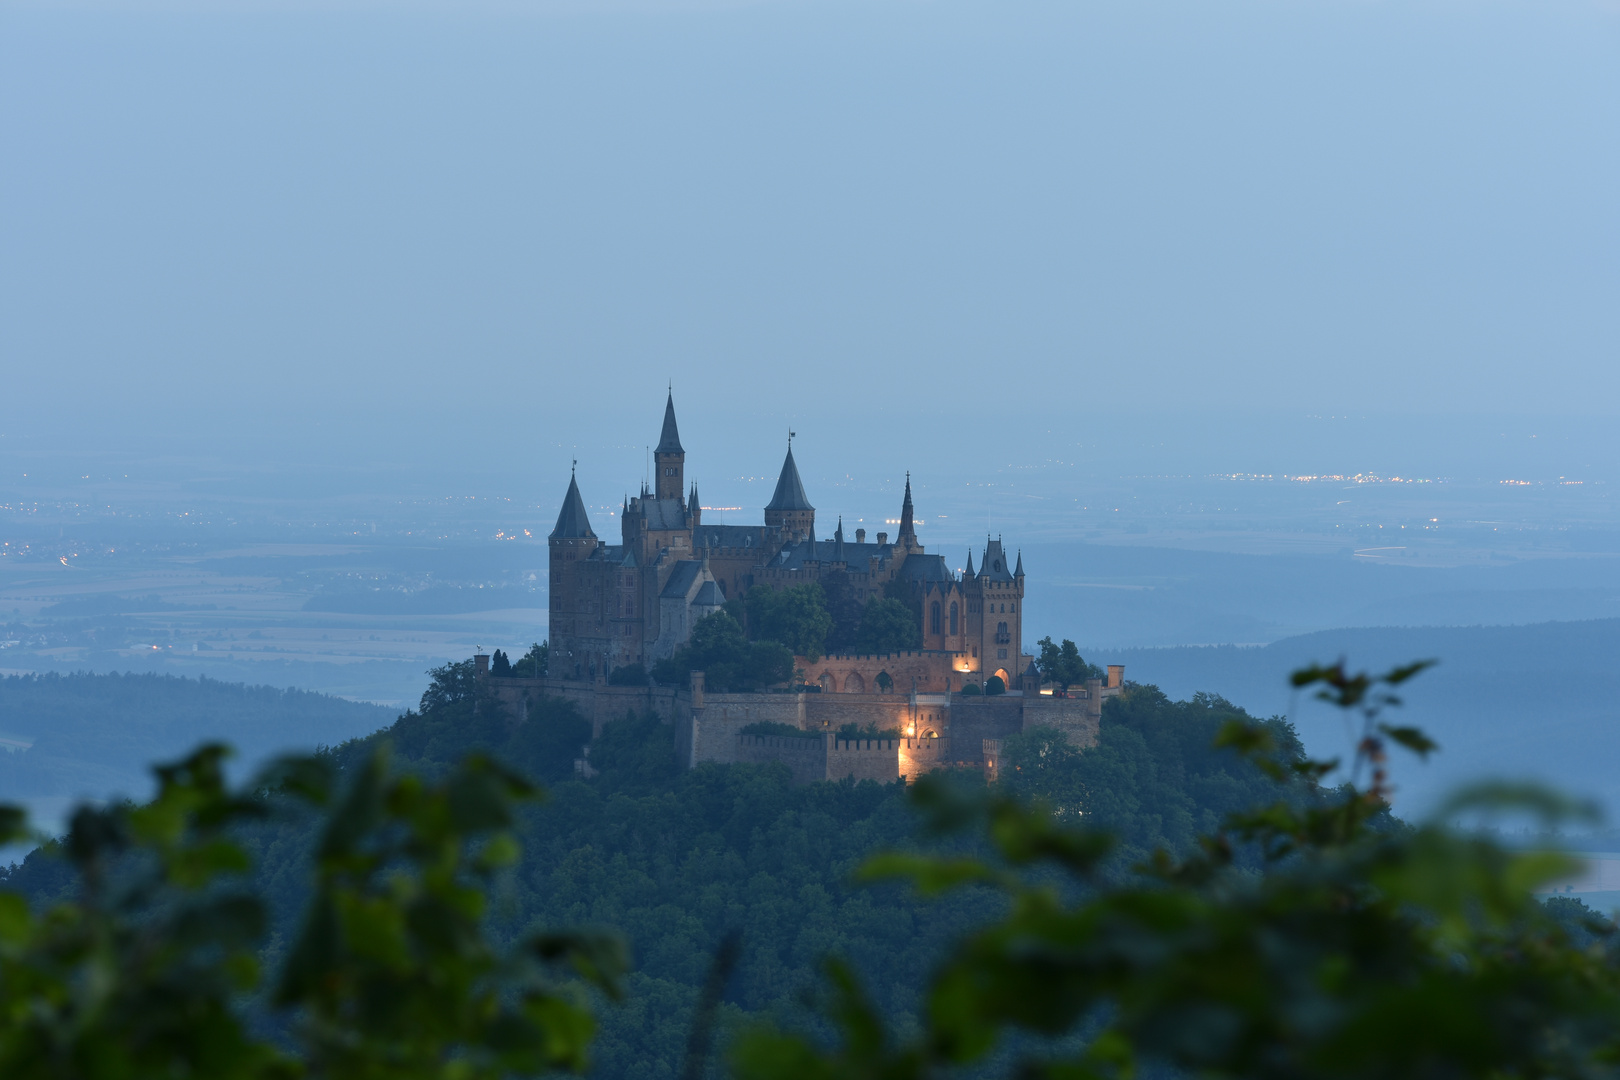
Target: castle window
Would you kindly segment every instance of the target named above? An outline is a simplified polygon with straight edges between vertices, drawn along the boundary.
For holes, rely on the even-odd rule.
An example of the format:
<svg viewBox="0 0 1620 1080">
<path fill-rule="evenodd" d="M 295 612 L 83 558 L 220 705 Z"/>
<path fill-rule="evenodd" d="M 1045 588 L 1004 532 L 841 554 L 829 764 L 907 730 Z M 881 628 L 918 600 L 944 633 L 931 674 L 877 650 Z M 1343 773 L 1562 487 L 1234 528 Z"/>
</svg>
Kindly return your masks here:
<svg viewBox="0 0 1620 1080">
<path fill-rule="evenodd" d="M 1011 612 L 1016 614 L 1016 603 L 1011 604 Z"/>
<path fill-rule="evenodd" d="M 937 635 L 941 632 L 941 609 L 938 600 L 931 603 L 930 614 L 930 633 Z"/>
<path fill-rule="evenodd" d="M 958 604 L 952 601 L 949 612 L 949 631 L 951 635 L 955 635 L 959 633 L 958 624 Z"/>
</svg>

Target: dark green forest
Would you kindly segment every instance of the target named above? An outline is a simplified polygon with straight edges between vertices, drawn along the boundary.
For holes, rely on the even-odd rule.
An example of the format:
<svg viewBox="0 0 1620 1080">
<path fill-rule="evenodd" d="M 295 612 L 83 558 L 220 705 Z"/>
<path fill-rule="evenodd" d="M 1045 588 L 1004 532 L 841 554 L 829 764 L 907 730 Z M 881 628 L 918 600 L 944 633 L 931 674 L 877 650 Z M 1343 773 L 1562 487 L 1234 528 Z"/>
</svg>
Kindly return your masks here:
<svg viewBox="0 0 1620 1080">
<path fill-rule="evenodd" d="M 439 669 L 422 703 L 385 730 L 322 752 L 340 774 L 351 774 L 383 743 L 399 769 L 438 779 L 476 750 L 545 785 L 546 799 L 519 809 L 522 855 L 494 884 L 489 920 L 492 935 L 511 941 L 538 927 L 613 927 L 627 935 L 634 961 L 622 1003 L 602 1006 L 593 1073 L 613 1078 L 679 1076 L 695 1000 L 716 950 L 728 933 L 740 932 L 742 949 L 721 1009 L 729 1027 L 748 1017 L 802 1018 L 802 994 L 816 985 L 825 956 L 845 957 L 861 972 L 881 1009 L 903 1030 L 915 1027 L 919 988 L 952 942 L 1002 913 L 1004 902 L 988 890 L 970 890 L 935 903 L 901 885 L 861 886 L 851 879 L 861 862 L 882 849 L 977 852 L 979 840 L 925 838 L 903 785 L 847 782 L 791 786 L 785 766 L 703 766 L 687 772 L 676 768 L 672 728 L 655 716 L 628 716 L 607 726 L 590 751 L 598 776 L 581 780 L 572 764 L 591 729 L 569 704 L 548 699 L 524 726 L 512 726 L 464 662 Z M 1174 703 L 1150 686 L 1136 686 L 1106 709 L 1099 747 L 1080 755 L 1042 731 L 1020 736 L 1007 748 L 1008 788 L 1049 799 L 1061 814 L 1085 815 L 1118 831 L 1125 842 L 1109 872 L 1125 877 L 1132 862 L 1159 846 L 1186 852 L 1200 830 L 1273 793 L 1270 780 L 1235 751 L 1212 747 L 1221 725 L 1245 714 L 1217 697 Z M 257 886 L 270 898 L 273 920 L 263 957 L 270 970 L 281 962 L 308 900 L 314 818 L 290 813 L 243 827 Z M 4 874 L 0 885 L 44 902 L 72 889 L 67 865 L 44 848 Z M 1267 721 L 1285 757 L 1299 757 L 1298 745 L 1284 722 Z M 954 782 L 983 788 L 982 781 L 965 775 Z"/>
</svg>

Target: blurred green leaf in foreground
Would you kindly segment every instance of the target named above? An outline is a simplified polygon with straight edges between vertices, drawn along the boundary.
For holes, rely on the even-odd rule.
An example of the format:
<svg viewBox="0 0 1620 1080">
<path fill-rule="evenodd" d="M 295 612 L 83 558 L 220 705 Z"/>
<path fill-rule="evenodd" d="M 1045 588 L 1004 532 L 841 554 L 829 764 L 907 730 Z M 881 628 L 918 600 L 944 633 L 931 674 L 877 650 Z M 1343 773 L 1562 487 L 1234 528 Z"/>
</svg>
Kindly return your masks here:
<svg viewBox="0 0 1620 1080">
<path fill-rule="evenodd" d="M 501 950 L 484 936 L 484 905 L 492 875 L 516 855 L 511 806 L 536 794 L 527 782 L 474 755 L 437 783 L 389 774 L 381 751 L 344 779 L 315 757 L 284 761 L 253 791 L 233 794 L 223 780 L 223 747 L 210 746 L 158 772 L 160 791 L 149 805 L 78 809 L 60 848 L 78 878 L 72 898 L 37 913 L 16 893 L 0 893 L 0 1075 L 9 1080 L 114 1080 L 169 1077 L 214 1080 L 315 1077 L 476 1080 L 558 1069 L 583 1071 L 593 1027 L 586 987 L 613 993 L 625 962 L 624 948 L 614 936 L 537 934 Z M 302 802 L 326 812 L 308 914 L 273 988 L 263 987 L 259 961 L 267 922 L 265 902 L 246 887 L 247 857 L 232 827 Z M 0 811 L 1 842 L 27 836 L 21 812 Z M 246 1021 L 246 1001 L 263 999 L 268 988 L 274 1007 L 256 1027 Z"/>
<path fill-rule="evenodd" d="M 823 1012 L 837 1038 L 829 1041 L 763 1027 L 744 1036 L 733 1049 L 733 1068 L 747 1080 L 793 1077 L 916 1077 L 985 1072 L 1074 1079 L 1128 1077 L 1141 1070 L 1244 1078 L 1591 1077 L 1620 1074 L 1620 977 L 1606 920 L 1561 918 L 1533 898 L 1532 889 L 1576 867 L 1563 856 L 1514 852 L 1445 825 L 1460 813 L 1516 809 L 1551 818 L 1590 813 L 1542 790 L 1496 785 L 1462 792 L 1435 822 L 1410 828 L 1389 818 L 1386 749 L 1390 742 L 1423 755 L 1436 748 L 1421 731 L 1380 721 L 1398 686 L 1427 666 L 1420 663 L 1379 676 L 1347 675 L 1342 665 L 1298 671 L 1293 679 L 1360 720 L 1348 782 L 1304 801 L 1292 796 L 1234 817 L 1182 862 L 1161 852 L 1124 884 L 1101 873 L 1111 837 L 1004 794 L 968 794 L 939 777 L 924 778 L 913 789 L 917 803 L 946 829 L 976 821 L 994 844 L 995 860 L 879 856 L 861 871 L 869 880 L 904 879 L 924 893 L 987 885 L 1006 896 L 1006 917 L 964 939 L 934 974 L 916 1031 L 890 1031 L 846 966 L 830 964 Z M 1234 722 L 1220 739 L 1273 772 L 1281 792 L 1334 771 L 1336 763 L 1306 761 L 1280 768 L 1264 726 Z M 1239 865 L 1238 851 L 1260 854 L 1259 871 Z"/>
</svg>

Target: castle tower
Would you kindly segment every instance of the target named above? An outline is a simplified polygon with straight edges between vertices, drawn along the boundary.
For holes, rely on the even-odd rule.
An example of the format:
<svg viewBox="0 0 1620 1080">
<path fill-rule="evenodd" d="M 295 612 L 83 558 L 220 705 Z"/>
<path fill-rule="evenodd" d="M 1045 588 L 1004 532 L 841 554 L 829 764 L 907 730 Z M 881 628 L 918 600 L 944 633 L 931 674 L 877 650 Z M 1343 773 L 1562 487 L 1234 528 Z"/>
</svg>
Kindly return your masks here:
<svg viewBox="0 0 1620 1080">
<path fill-rule="evenodd" d="M 814 539 L 814 508 L 808 501 L 792 452 L 790 435 L 788 450 L 772 499 L 765 508 L 766 527 L 784 530 L 791 537 L 806 535 Z"/>
<path fill-rule="evenodd" d="M 899 530 L 896 540 L 896 547 L 907 550 L 920 548 L 915 533 L 913 503 L 908 471 L 906 475 L 906 480 L 901 519 Z"/>
<path fill-rule="evenodd" d="M 1020 553 L 1016 567 L 1010 566 L 1000 540 L 988 538 L 977 575 L 964 576 L 964 586 L 970 601 L 969 632 L 976 640 L 972 645 L 979 659 L 978 669 L 984 678 L 1001 672 L 1007 688 L 1016 688 L 1024 666 L 1021 661 L 1021 625 L 1025 582 Z"/>
<path fill-rule="evenodd" d="M 552 655 L 557 658 L 553 669 L 563 677 L 583 678 L 601 661 L 606 634 L 599 583 L 593 581 L 588 562 L 600 543 L 591 527 L 575 476 L 571 473 L 570 482 L 556 525 L 549 535 L 550 590 L 549 636 L 552 643 Z"/>
<path fill-rule="evenodd" d="M 660 439 L 654 451 L 656 474 L 655 490 L 657 499 L 681 499 L 684 489 L 684 451 L 679 437 L 671 391 L 667 399 Z"/>
</svg>

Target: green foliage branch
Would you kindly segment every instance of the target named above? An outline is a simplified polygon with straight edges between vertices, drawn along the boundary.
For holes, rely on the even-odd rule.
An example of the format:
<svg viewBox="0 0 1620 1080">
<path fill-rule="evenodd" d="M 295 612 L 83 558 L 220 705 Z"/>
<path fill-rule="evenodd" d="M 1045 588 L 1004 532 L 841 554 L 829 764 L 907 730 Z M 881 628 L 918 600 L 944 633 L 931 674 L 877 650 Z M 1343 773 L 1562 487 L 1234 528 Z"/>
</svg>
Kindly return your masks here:
<svg viewBox="0 0 1620 1080">
<path fill-rule="evenodd" d="M 285 759 L 258 786 L 233 793 L 224 782 L 224 747 L 212 745 L 158 771 L 159 794 L 144 806 L 80 807 L 57 850 L 75 872 L 70 897 L 36 912 L 20 894 L 0 892 L 0 1076 L 22 1080 L 120 1080 L 127 1077 L 209 1077 L 217 1080 L 326 1077 L 483 1079 L 554 1069 L 583 1070 L 593 1027 L 587 989 L 614 995 L 626 963 L 623 943 L 606 933 L 530 934 L 504 949 L 484 934 L 484 903 L 493 875 L 517 856 L 512 806 L 539 794 L 529 784 L 483 756 L 471 756 L 437 783 L 391 772 L 381 747 L 343 784 L 327 758 Z M 236 830 L 299 803 L 326 809 L 314 899 L 270 995 L 288 1034 L 273 1041 L 246 1021 L 244 1003 L 264 992 L 259 959 L 268 920 L 266 902 L 247 885 L 251 862 Z M 29 836 L 21 809 L 0 807 L 0 842 Z"/>
<path fill-rule="evenodd" d="M 1095 665 L 1087 662 L 1080 656 L 1076 643 L 1066 638 L 1058 646 L 1049 635 L 1038 642 L 1039 653 L 1037 662 L 1044 681 L 1053 683 L 1061 691 L 1066 692 L 1069 687 L 1083 683 L 1088 679 L 1105 677 L 1105 673 Z"/>
</svg>

